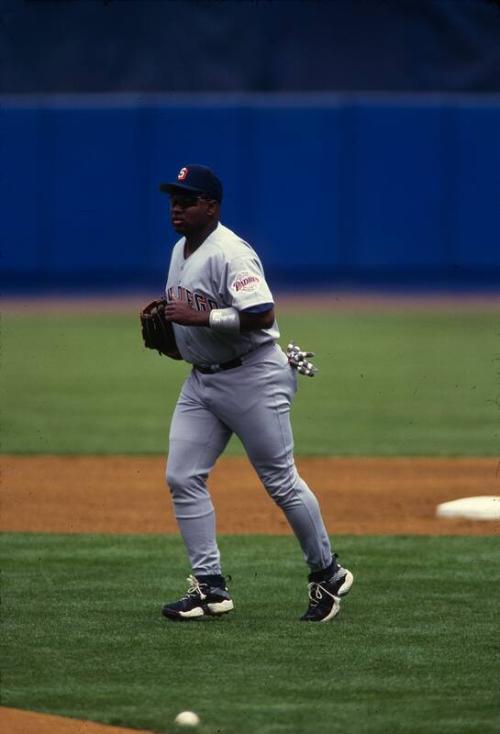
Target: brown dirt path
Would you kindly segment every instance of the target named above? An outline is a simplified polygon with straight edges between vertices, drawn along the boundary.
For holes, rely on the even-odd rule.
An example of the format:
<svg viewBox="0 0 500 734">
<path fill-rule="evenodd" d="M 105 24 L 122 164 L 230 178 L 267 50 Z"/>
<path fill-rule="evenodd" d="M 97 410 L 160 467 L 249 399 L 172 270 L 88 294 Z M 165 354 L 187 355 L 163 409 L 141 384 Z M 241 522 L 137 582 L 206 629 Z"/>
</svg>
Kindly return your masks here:
<svg viewBox="0 0 500 734">
<path fill-rule="evenodd" d="M 73 533 L 176 533 L 177 529 L 164 479 L 164 459 L 157 457 L 123 457 L 3 456 L 3 466 L 1 531 Z M 307 458 L 297 460 L 302 475 L 318 495 L 327 526 L 331 532 L 351 534 L 492 534 L 500 531 L 500 522 L 492 521 L 443 520 L 434 517 L 437 503 L 457 498 L 478 495 L 500 495 L 500 467 L 496 458 Z M 210 484 L 217 512 L 218 532 L 227 534 L 250 533 L 286 534 L 290 532 L 283 515 L 266 495 L 246 458 L 227 457 L 220 460 L 213 473 Z"/>
<path fill-rule="evenodd" d="M 0 729 L 6 734 L 152 734 L 151 732 L 136 729 L 132 730 L 119 727 L 104 725 L 89 721 L 85 721 L 64 717 L 31 712 L 5 707 L 0 707 Z"/>
</svg>

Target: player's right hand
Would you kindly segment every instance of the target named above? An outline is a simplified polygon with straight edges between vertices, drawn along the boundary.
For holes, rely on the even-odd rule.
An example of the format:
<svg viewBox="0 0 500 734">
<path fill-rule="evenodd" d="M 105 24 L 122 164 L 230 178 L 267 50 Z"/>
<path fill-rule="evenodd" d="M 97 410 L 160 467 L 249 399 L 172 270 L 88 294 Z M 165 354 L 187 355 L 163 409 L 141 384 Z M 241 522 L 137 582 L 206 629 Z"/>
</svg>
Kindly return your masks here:
<svg viewBox="0 0 500 734">
<path fill-rule="evenodd" d="M 286 354 L 290 365 L 300 373 L 306 376 L 314 377 L 318 370 L 309 359 L 309 358 L 314 356 L 314 352 L 307 351 L 303 350 L 292 341 L 287 346 Z"/>
</svg>

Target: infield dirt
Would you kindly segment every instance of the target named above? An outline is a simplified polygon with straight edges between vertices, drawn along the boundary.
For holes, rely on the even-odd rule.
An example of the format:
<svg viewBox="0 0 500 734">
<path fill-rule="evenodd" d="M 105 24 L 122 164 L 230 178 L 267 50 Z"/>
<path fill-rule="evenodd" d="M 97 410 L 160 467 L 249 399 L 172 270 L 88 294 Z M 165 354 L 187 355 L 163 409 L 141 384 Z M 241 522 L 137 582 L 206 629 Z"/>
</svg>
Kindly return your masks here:
<svg viewBox="0 0 500 734">
<path fill-rule="evenodd" d="M 3 531 L 71 533 L 177 533 L 177 528 L 164 478 L 165 461 L 162 457 L 3 456 L 2 517 L 0 527 Z M 329 532 L 348 534 L 394 534 L 471 535 L 492 534 L 500 531 L 500 522 L 437 519 L 435 515 L 436 504 L 461 497 L 500 494 L 500 465 L 496 458 L 307 458 L 298 459 L 299 470 L 319 498 Z M 225 457 L 218 462 L 209 482 L 217 513 L 218 532 L 227 534 L 250 533 L 288 534 L 290 530 L 281 512 L 267 496 L 248 460 L 240 457 Z"/>
<path fill-rule="evenodd" d="M 0 709 L 0 725 L 5 734 L 153 734 L 144 730 L 133 730 L 112 726 L 108 726 L 97 723 L 58 716 L 25 711 L 13 708 L 4 707 Z"/>
</svg>

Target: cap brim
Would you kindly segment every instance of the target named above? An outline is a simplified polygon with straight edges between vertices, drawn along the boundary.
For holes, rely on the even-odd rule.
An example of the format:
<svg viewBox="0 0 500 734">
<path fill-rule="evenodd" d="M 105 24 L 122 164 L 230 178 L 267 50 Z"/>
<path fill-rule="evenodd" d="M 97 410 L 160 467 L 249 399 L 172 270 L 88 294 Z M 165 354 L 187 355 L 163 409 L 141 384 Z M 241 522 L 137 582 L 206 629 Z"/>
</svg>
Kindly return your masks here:
<svg viewBox="0 0 500 734">
<path fill-rule="evenodd" d="M 169 194 L 178 191 L 191 193 L 196 194 L 201 194 L 205 193 L 202 190 L 195 188 L 189 186 L 181 183 L 164 183 L 159 186 L 160 192 Z"/>
</svg>

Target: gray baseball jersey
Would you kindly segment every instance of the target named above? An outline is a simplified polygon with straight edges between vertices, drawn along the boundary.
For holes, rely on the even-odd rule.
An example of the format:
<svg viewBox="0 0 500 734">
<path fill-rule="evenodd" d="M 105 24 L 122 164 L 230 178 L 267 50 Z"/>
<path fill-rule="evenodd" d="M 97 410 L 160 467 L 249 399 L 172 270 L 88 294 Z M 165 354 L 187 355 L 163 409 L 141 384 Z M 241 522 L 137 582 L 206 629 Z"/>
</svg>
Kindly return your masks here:
<svg viewBox="0 0 500 734">
<path fill-rule="evenodd" d="M 317 500 L 297 471 L 293 455 L 293 439 L 290 421 L 290 408 L 297 386 L 297 374 L 276 341 L 280 335 L 275 321 L 270 329 L 225 335 L 207 327 L 174 325 L 177 345 L 184 360 L 198 366 L 218 365 L 241 357 L 241 365 L 236 368 L 209 374 L 193 369 L 184 383 L 174 413 L 170 430 L 167 481 L 171 491 L 177 519 L 194 575 L 221 574 L 220 556 L 216 540 L 214 507 L 206 484 L 207 477 L 233 432 L 237 434 L 260 478 L 273 500 L 281 507 L 298 539 L 311 571 L 326 568 L 332 563 L 332 552 Z M 229 307 L 257 312 L 268 310 L 274 302 L 265 279 L 260 259 L 252 248 L 228 228 L 219 223 L 217 227 L 196 251 L 184 258 L 184 237 L 176 243 L 172 255 L 166 288 L 167 300 L 180 299 L 201 311 Z"/>
<path fill-rule="evenodd" d="M 166 287 L 166 295 L 169 300 L 180 299 L 200 311 L 208 311 L 214 308 L 235 307 L 238 311 L 253 310 L 258 311 L 260 306 L 273 306 L 273 297 L 265 279 L 261 261 L 252 247 L 220 222 L 217 227 L 196 251 L 186 259 L 184 255 L 185 237 L 181 238 L 174 247 L 172 254 Z M 203 366 L 223 363 L 242 356 L 267 343 L 274 343 L 279 337 L 278 325 L 275 321 L 270 329 L 226 335 L 206 327 L 195 328 L 174 324 L 175 336 L 179 351 L 185 361 Z"/>
</svg>

